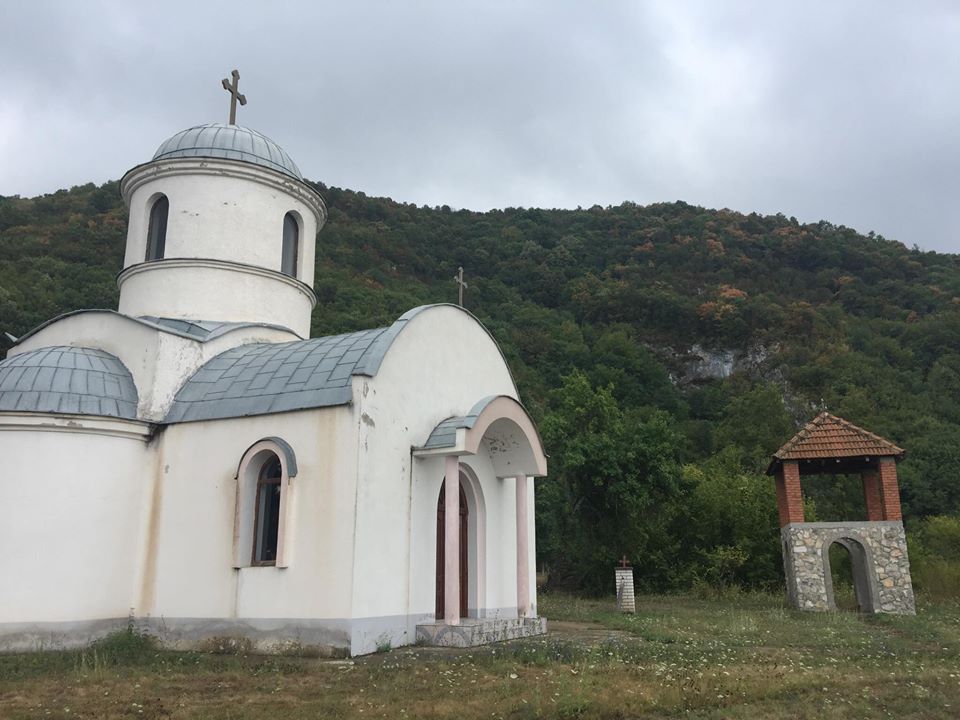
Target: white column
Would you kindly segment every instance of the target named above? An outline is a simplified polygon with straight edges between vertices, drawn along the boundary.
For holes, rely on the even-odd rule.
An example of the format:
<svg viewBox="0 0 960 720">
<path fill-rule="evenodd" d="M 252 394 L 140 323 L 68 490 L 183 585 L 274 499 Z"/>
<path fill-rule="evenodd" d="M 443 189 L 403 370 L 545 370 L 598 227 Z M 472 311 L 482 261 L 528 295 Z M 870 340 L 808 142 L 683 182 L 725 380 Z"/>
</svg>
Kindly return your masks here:
<svg viewBox="0 0 960 720">
<path fill-rule="evenodd" d="M 529 556 L 527 498 L 528 478 L 524 475 L 519 475 L 515 477 L 516 493 L 516 526 L 517 576 L 517 608 L 519 617 L 526 617 L 530 611 Z"/>
<path fill-rule="evenodd" d="M 459 538 L 460 528 L 459 493 L 459 457 L 448 455 L 445 459 L 445 476 L 444 579 L 444 621 L 455 626 L 460 623 L 460 559 Z"/>
</svg>

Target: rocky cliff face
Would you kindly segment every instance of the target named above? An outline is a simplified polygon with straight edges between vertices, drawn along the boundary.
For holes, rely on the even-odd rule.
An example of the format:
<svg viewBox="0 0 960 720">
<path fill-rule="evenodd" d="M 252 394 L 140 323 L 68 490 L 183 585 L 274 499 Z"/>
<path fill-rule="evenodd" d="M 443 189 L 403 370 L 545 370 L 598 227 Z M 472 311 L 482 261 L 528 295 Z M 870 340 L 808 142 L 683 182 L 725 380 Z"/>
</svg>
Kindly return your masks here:
<svg viewBox="0 0 960 720">
<path fill-rule="evenodd" d="M 684 385 L 726 378 L 735 373 L 743 373 L 755 378 L 777 379 L 773 376 L 779 375 L 771 365 L 777 349 L 758 345 L 747 349 L 727 349 L 707 348 L 697 343 L 684 350 L 668 350 L 669 363 L 674 369 L 673 378 L 676 383 Z"/>
</svg>

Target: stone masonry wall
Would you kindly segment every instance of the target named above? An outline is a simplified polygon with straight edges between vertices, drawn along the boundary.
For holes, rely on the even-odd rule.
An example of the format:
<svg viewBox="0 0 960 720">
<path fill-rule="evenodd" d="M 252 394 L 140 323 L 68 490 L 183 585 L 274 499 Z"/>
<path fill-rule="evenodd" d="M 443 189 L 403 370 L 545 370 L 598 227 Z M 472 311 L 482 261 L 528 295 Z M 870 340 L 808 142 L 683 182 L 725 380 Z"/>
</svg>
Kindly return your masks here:
<svg viewBox="0 0 960 720">
<path fill-rule="evenodd" d="M 903 614 L 915 614 L 915 605 L 904 528 L 900 521 L 881 521 L 877 522 L 809 523 L 792 523 L 780 528 L 788 599 L 796 609 L 812 611 L 836 610 L 829 567 L 829 548 L 836 541 L 850 550 L 858 599 L 864 612 Z"/>
</svg>

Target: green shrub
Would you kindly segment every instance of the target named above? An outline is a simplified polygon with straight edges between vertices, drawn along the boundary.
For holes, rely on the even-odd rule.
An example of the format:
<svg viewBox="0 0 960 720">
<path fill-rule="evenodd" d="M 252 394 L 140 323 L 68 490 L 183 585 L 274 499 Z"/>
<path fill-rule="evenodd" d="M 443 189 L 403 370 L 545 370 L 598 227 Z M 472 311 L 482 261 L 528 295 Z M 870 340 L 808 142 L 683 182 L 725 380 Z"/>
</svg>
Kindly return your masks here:
<svg viewBox="0 0 960 720">
<path fill-rule="evenodd" d="M 960 518 L 953 516 L 932 516 L 924 519 L 909 535 L 909 548 L 913 582 L 917 591 L 934 598 L 960 598 Z"/>
</svg>

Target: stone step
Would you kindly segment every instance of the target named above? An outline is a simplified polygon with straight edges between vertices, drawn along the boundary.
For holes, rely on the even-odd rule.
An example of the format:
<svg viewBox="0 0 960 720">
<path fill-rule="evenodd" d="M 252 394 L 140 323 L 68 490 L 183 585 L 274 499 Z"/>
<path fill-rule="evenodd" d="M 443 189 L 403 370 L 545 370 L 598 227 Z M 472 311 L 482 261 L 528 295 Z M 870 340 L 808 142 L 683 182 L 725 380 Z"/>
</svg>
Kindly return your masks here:
<svg viewBox="0 0 960 720">
<path fill-rule="evenodd" d="M 546 630 L 546 617 L 497 619 L 464 619 L 457 625 L 450 625 L 444 622 L 437 622 L 418 625 L 416 629 L 416 642 L 423 645 L 447 647 L 470 647 L 545 634 Z"/>
</svg>

